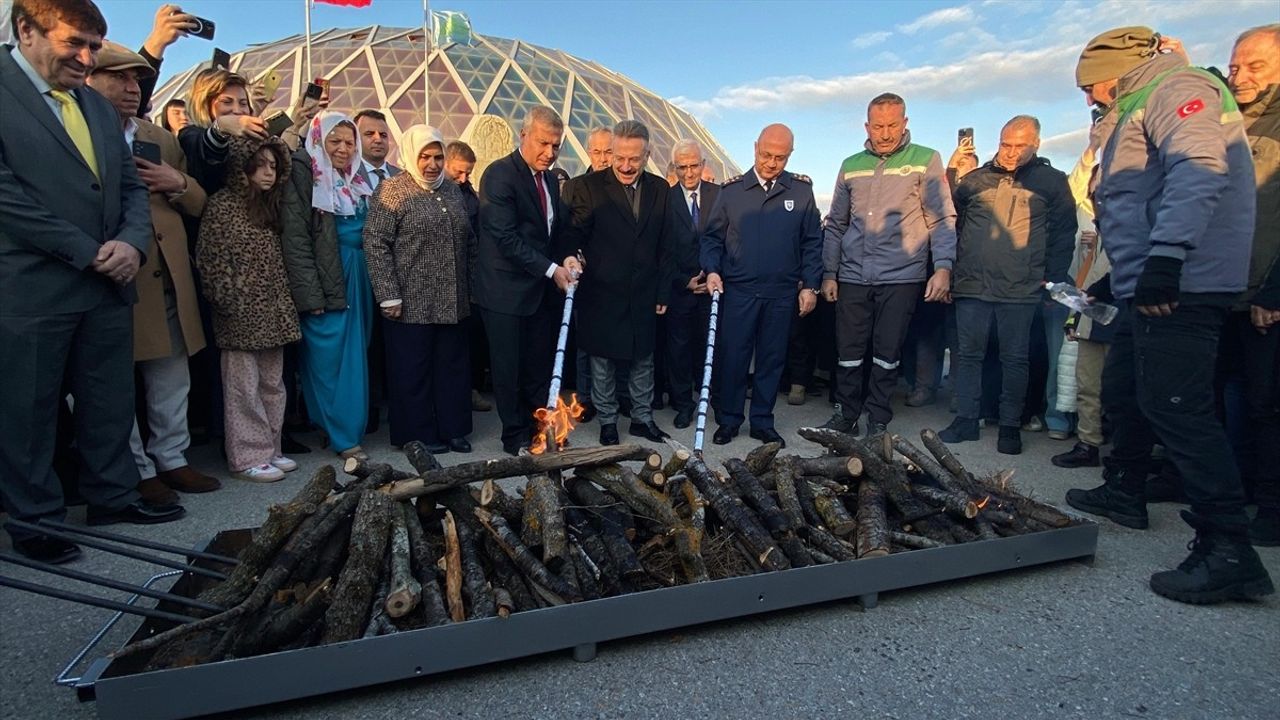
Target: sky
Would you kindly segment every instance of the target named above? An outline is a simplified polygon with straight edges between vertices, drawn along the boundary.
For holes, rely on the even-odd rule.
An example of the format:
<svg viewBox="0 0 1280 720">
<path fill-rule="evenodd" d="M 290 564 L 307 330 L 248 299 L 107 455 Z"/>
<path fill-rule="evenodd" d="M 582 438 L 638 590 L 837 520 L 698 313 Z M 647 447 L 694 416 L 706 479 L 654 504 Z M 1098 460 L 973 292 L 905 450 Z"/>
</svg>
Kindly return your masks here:
<svg viewBox="0 0 1280 720">
<path fill-rule="evenodd" d="M 752 145 L 761 128 L 774 121 L 788 124 L 797 139 L 788 170 L 812 176 L 819 205 L 827 206 L 841 160 L 862 149 L 866 103 L 878 93 L 890 91 L 906 97 L 913 140 L 941 151 L 944 164 L 955 146 L 958 127 L 973 127 L 980 158 L 991 159 L 1002 124 L 1015 114 L 1033 114 L 1042 121 L 1042 154 L 1067 171 L 1082 149 L 1090 114 L 1072 74 L 1081 48 L 1094 35 L 1118 25 L 1143 24 L 1182 40 L 1195 64 L 1225 67 L 1235 35 L 1250 27 L 1280 20 L 1280 3 L 1270 0 L 1066 0 L 895 1 L 633 0 L 629 2 L 505 0 L 432 0 L 430 9 L 464 11 L 478 34 L 525 40 L 599 62 L 693 113 L 744 170 L 752 164 Z M 303 31 L 305 0 L 184 0 L 182 8 L 217 22 L 216 45 L 231 52 Z M 374 0 L 368 9 L 314 5 L 312 28 L 421 25 L 421 0 Z M 97 0 L 110 25 L 109 38 L 137 48 L 150 29 L 158 2 L 147 0 Z M 213 44 L 187 37 L 169 49 L 163 78 L 209 58 Z"/>
</svg>

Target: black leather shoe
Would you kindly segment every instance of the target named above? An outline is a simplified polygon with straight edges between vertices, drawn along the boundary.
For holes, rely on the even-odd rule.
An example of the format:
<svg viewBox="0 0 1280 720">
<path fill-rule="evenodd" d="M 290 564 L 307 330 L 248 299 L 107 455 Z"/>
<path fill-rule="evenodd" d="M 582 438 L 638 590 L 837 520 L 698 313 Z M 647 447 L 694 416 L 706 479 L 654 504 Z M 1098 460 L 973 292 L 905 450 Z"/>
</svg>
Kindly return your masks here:
<svg viewBox="0 0 1280 720">
<path fill-rule="evenodd" d="M 464 437 L 448 440 L 447 445 L 448 449 L 454 452 L 463 453 L 468 453 L 472 452 L 472 446 L 468 440 Z"/>
<path fill-rule="evenodd" d="M 142 524 L 157 524 L 175 521 L 185 516 L 186 512 L 182 506 L 177 504 L 155 505 L 138 500 L 116 511 L 106 511 L 91 507 L 87 509 L 86 525 L 95 526 L 121 523 Z"/>
<path fill-rule="evenodd" d="M 720 426 L 715 432 L 713 438 L 713 443 L 717 445 L 724 445 L 730 443 L 738 433 L 738 428 L 734 427 Z"/>
<path fill-rule="evenodd" d="M 449 445 L 442 443 L 432 443 L 430 444 L 424 444 L 425 449 L 432 455 L 437 455 L 449 453 L 451 449 Z"/>
<path fill-rule="evenodd" d="M 629 434 L 633 436 L 642 437 L 655 442 L 661 442 L 671 436 L 660 428 L 655 422 L 651 421 L 646 423 L 631 422 L 629 429 Z"/>
<path fill-rule="evenodd" d="M 519 456 L 523 450 L 529 446 L 519 441 L 504 441 L 502 446 L 505 453 L 514 456 Z"/>
<path fill-rule="evenodd" d="M 1100 457 L 1098 448 L 1078 441 L 1071 450 L 1051 457 L 1051 463 L 1058 467 L 1071 469 L 1085 467 L 1097 467 L 1101 465 Z"/>
<path fill-rule="evenodd" d="M 759 429 L 752 428 L 749 434 L 751 438 L 758 440 L 763 443 L 779 443 L 781 447 L 786 448 L 786 442 L 775 429 L 771 428 Z"/>
<path fill-rule="evenodd" d="M 66 563 L 76 559 L 81 555 L 80 547 L 70 542 L 42 535 L 14 542 L 14 548 L 20 554 L 34 561 L 55 565 Z"/>
<path fill-rule="evenodd" d="M 582 414 L 579 420 L 580 423 L 584 423 L 589 422 L 595 418 L 598 413 L 591 402 L 588 400 L 580 402 L 583 408 Z"/>
<path fill-rule="evenodd" d="M 616 423 L 609 423 L 601 426 L 599 437 L 599 441 L 602 446 L 609 446 L 618 445 L 620 442 Z"/>
<path fill-rule="evenodd" d="M 692 424 L 693 416 L 693 410 L 682 410 L 677 412 L 673 424 L 676 429 L 686 429 Z"/>
</svg>

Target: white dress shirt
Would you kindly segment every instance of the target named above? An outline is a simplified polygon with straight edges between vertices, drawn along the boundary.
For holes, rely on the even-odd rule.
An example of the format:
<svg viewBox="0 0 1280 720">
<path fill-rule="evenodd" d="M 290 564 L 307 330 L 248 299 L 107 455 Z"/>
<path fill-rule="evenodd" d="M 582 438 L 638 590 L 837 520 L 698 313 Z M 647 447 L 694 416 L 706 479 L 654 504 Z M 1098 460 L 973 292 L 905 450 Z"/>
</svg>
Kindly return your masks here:
<svg viewBox="0 0 1280 720">
<path fill-rule="evenodd" d="M 18 66 L 32 83 L 37 91 L 50 109 L 58 123 L 63 125 L 62 109 L 60 104 L 50 93 L 53 88 L 33 67 L 24 56 L 19 48 L 15 47 L 10 54 Z M 72 95 L 78 97 L 78 93 L 72 90 Z"/>
<path fill-rule="evenodd" d="M 555 215 L 555 209 L 549 189 L 548 182 L 559 182 L 552 176 L 550 176 L 548 172 L 542 171 L 542 191 L 544 196 L 547 209 L 547 232 L 550 237 L 552 231 Z M 548 268 L 545 272 L 545 276 L 549 278 L 553 277 L 556 269 L 559 265 L 553 260 Z M 540 172 L 531 169 L 535 183 L 535 188 L 537 187 L 538 173 Z"/>
<path fill-rule="evenodd" d="M 376 191 L 380 184 L 384 178 L 379 178 L 374 170 L 382 170 L 387 179 L 392 175 L 390 165 L 384 161 L 382 165 L 375 167 L 366 160 L 362 159 L 362 164 L 367 174 L 371 189 Z"/>
</svg>

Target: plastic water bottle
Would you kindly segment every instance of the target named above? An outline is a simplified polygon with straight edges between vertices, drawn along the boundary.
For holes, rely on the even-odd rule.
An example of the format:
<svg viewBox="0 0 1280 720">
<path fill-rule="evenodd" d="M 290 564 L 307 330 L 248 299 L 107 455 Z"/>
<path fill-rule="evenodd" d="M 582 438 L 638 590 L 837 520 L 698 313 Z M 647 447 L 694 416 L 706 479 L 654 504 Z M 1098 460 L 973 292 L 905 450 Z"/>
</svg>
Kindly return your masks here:
<svg viewBox="0 0 1280 720">
<path fill-rule="evenodd" d="M 1045 288 L 1050 294 L 1052 299 L 1070 308 L 1103 325 L 1108 325 L 1113 321 L 1118 313 L 1118 308 L 1113 305 L 1099 302 L 1090 302 L 1084 292 L 1069 283 L 1062 282 L 1058 283 L 1046 283 Z"/>
</svg>

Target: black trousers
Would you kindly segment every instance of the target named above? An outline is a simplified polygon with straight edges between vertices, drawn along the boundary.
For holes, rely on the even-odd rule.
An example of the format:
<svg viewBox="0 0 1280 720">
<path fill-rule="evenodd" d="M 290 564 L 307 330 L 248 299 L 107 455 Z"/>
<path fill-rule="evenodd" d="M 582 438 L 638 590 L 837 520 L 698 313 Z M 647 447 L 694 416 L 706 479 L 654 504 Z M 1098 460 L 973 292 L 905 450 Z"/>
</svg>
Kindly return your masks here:
<svg viewBox="0 0 1280 720">
<path fill-rule="evenodd" d="M 946 329 L 948 309 L 952 307 L 944 303 L 920 302 L 911 320 L 903 352 L 903 359 L 906 370 L 905 374 L 913 389 L 938 390 L 942 375 L 943 354 L 946 348 Z"/>
<path fill-rule="evenodd" d="M 383 331 L 385 341 L 388 394 L 387 398 L 391 445 L 401 446 L 414 439 L 433 445 L 466 436 L 473 432 L 470 396 L 469 338 L 466 324 L 411 324 L 385 320 Z"/>
<path fill-rule="evenodd" d="M 539 305 L 532 314 L 525 316 L 512 315 L 485 309 L 481 312 L 490 347 L 491 375 L 497 408 L 502 425 L 502 440 L 505 445 L 529 443 L 534 427 L 533 411 L 546 405 L 563 297 L 557 290 L 546 289 Z"/>
<path fill-rule="evenodd" d="M 836 399 L 845 418 L 859 418 L 865 406 L 873 422 L 889 424 L 893 416 L 890 399 L 896 383 L 902 348 L 908 326 L 922 295 L 923 283 L 880 285 L 864 285 L 840 283 L 837 304 L 837 348 L 838 356 Z M 870 380 L 865 397 L 862 391 L 864 380 L 868 375 Z M 866 365 L 868 349 L 871 353 L 869 374 Z"/>
<path fill-rule="evenodd" d="M 1259 334 L 1250 321 L 1249 312 L 1231 312 L 1224 330 L 1220 348 L 1231 356 L 1221 358 L 1221 370 L 1230 376 L 1240 378 L 1243 382 L 1247 428 L 1243 439 L 1249 453 L 1254 498 L 1260 508 L 1280 510 L 1280 328 L 1273 326 L 1264 334 Z"/>
<path fill-rule="evenodd" d="M 743 422 L 748 378 L 754 357 L 754 371 L 750 409 L 751 429 L 761 430 L 774 428 L 774 408 L 786 359 L 787 341 L 792 320 L 798 313 L 797 299 L 795 295 L 782 298 L 762 298 L 728 290 L 721 296 L 716 355 L 716 372 L 722 374 L 716 399 L 718 425 L 738 429 Z"/>
<path fill-rule="evenodd" d="M 482 392 L 486 390 L 485 375 L 489 368 L 490 360 L 488 341 L 485 331 L 480 308 L 473 304 L 471 308 L 471 315 L 465 322 L 468 333 L 470 345 L 470 368 L 472 389 Z"/>
<path fill-rule="evenodd" d="M 672 292 L 666 316 L 666 367 L 671 408 L 677 412 L 693 412 L 701 389 L 706 347 L 706 339 L 711 302 L 709 294 L 696 295 L 684 288 L 674 288 Z"/>
<path fill-rule="evenodd" d="M 958 417 L 975 420 L 979 418 L 982 392 L 982 368 L 993 326 L 999 341 L 999 363 L 1002 373 L 999 401 L 999 423 L 1007 427 L 1021 427 L 1024 401 L 1028 388 L 1028 350 L 1033 320 L 1038 304 L 1000 303 L 971 298 L 958 298 L 955 302 L 958 332 L 958 349 L 954 370 Z"/>
<path fill-rule="evenodd" d="M 1215 414 L 1214 373 L 1220 333 L 1229 313 L 1225 308 L 1185 293 L 1171 316 L 1150 318 L 1137 312 L 1130 300 L 1120 301 L 1116 335 L 1107 356 L 1102 379 L 1103 410 L 1114 419 L 1112 463 L 1143 478 L 1148 470 L 1153 443 L 1159 441 L 1184 481 L 1184 487 L 1193 511 L 1221 531 L 1242 535 L 1248 522 L 1239 472 L 1222 424 Z"/>
<path fill-rule="evenodd" d="M 791 385 L 813 386 L 814 371 L 820 367 L 829 370 L 834 363 L 835 349 L 834 331 L 835 321 L 835 305 L 819 298 L 815 310 L 803 318 L 798 317 L 793 320 L 789 340 L 787 365 L 782 384 L 784 390 Z"/>
<path fill-rule="evenodd" d="M 41 518 L 62 519 L 65 515 L 63 488 L 54 467 L 59 407 L 67 387 L 74 398 L 73 426 L 81 464 L 78 481 L 81 494 L 92 507 L 113 511 L 139 499 L 135 488 L 141 480 L 129 445 L 134 418 L 133 313 L 131 306 L 110 302 L 83 312 L 36 316 L 0 315 L 0 502 L 13 519 L 32 521 Z"/>
</svg>

